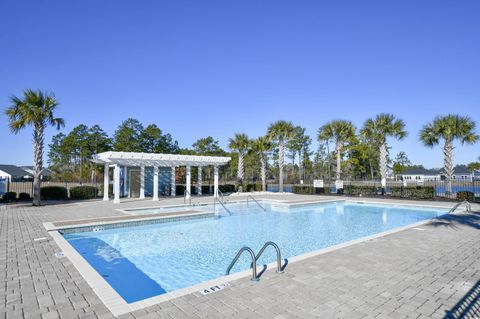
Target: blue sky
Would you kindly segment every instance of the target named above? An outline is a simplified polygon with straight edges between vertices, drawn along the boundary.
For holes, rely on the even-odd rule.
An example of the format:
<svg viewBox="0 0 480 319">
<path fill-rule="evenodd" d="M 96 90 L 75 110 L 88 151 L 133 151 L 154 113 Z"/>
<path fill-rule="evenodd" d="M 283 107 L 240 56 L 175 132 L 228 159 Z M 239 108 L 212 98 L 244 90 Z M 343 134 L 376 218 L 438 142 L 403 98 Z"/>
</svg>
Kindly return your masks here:
<svg viewBox="0 0 480 319">
<path fill-rule="evenodd" d="M 316 136 L 317 129 L 327 121 L 338 118 L 349 119 L 360 127 L 366 118 L 388 111 L 405 120 L 410 136 L 402 142 L 391 141 L 393 155 L 404 150 L 413 162 L 439 168 L 443 162 L 441 148 L 427 149 L 417 139 L 419 129 L 436 115 L 451 112 L 470 116 L 480 125 L 480 0 L 452 1 L 353 1 L 181 1 L 21 1 L 5 0 L 0 3 L 0 108 L 7 107 L 12 94 L 19 95 L 25 87 L 53 91 L 62 104 L 57 114 L 66 120 L 66 131 L 81 123 L 89 125 L 98 124 L 111 135 L 122 120 L 133 116 L 146 124 L 153 122 L 177 139 L 182 147 L 189 147 L 197 138 L 212 135 L 223 147 L 235 132 L 244 132 L 253 137 L 264 134 L 269 123 L 279 119 L 287 119 L 305 127 L 311 136 Z M 13 137 L 8 130 L 6 117 L 0 114 L 0 163 L 27 164 L 32 163 L 31 129 Z M 475 161 L 480 154 L 480 144 L 457 149 L 456 162 Z M 49 129 L 47 135 L 47 143 L 56 131 Z"/>
</svg>

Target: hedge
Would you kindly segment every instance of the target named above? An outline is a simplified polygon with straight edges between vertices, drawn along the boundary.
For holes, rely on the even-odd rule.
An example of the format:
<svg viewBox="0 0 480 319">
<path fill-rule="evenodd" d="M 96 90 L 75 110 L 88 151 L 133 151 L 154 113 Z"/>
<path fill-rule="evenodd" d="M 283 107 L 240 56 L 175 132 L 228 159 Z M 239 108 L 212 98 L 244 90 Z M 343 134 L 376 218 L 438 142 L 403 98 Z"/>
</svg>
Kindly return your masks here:
<svg viewBox="0 0 480 319">
<path fill-rule="evenodd" d="M 459 201 L 470 201 L 470 202 L 474 201 L 474 193 L 469 191 L 460 191 L 456 193 L 456 199 Z"/>
<path fill-rule="evenodd" d="M 29 193 L 25 193 L 23 192 L 18 194 L 20 195 L 18 196 L 19 200 L 31 200 L 31 197 Z"/>
<path fill-rule="evenodd" d="M 210 185 L 202 185 L 201 190 L 202 188 L 202 194 L 209 194 L 211 193 L 211 189 Z"/>
<path fill-rule="evenodd" d="M 390 195 L 394 197 L 412 198 L 419 199 L 435 199 L 435 188 L 432 186 L 424 186 L 400 187 L 396 186 L 394 187 L 390 187 L 391 194 Z"/>
<path fill-rule="evenodd" d="M 292 192 L 298 194 L 330 194 L 330 188 L 326 187 L 322 188 L 316 188 L 312 186 L 308 185 L 294 185 L 292 188 Z"/>
<path fill-rule="evenodd" d="M 376 186 L 369 186 L 361 185 L 363 186 L 353 185 L 344 185 L 344 193 L 350 195 L 375 195 L 381 192 L 381 188 Z"/>
<path fill-rule="evenodd" d="M 243 190 L 247 192 L 260 191 L 262 191 L 262 184 L 258 183 L 254 183 L 256 184 L 245 184 Z"/>
<path fill-rule="evenodd" d="M 16 200 L 17 194 L 16 192 L 5 192 L 7 193 L 3 194 L 2 199 L 5 201 L 9 201 Z"/>
<path fill-rule="evenodd" d="M 76 186 L 78 187 L 74 187 L 70 188 L 70 198 L 73 199 L 79 200 L 86 199 L 92 199 L 97 197 L 99 192 L 99 188 L 92 186 Z"/>
<path fill-rule="evenodd" d="M 186 186 L 184 185 L 177 185 L 175 186 L 176 196 L 181 196 L 185 195 L 185 190 Z M 197 188 L 198 187 L 191 185 L 190 194 L 192 194 L 192 195 L 197 193 Z"/>
<path fill-rule="evenodd" d="M 236 186 L 232 184 L 227 184 L 223 185 L 219 185 L 219 190 L 223 193 L 232 193 L 236 191 Z"/>
<path fill-rule="evenodd" d="M 40 194 L 41 192 L 41 198 L 45 200 L 64 200 L 68 198 L 68 192 L 66 187 L 60 186 L 43 186 L 45 187 L 41 187 Z"/>
</svg>

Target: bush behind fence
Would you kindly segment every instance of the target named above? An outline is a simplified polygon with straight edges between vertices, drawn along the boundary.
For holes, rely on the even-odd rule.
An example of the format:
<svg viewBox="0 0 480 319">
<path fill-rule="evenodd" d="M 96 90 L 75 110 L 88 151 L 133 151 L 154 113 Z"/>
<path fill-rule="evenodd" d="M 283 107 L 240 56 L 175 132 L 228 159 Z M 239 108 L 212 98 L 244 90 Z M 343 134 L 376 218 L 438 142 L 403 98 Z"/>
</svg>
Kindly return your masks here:
<svg viewBox="0 0 480 319">
<path fill-rule="evenodd" d="M 336 189 L 334 181 L 324 181 L 324 188 L 314 188 L 312 184 L 284 184 L 284 192 L 288 192 L 300 194 L 330 194 L 356 196 L 384 196 L 409 199 L 438 199 L 457 200 L 461 201 L 464 200 L 480 202 L 480 181 L 476 180 L 470 181 L 467 180 L 463 181 L 451 181 L 450 186 L 448 181 L 426 181 L 422 183 L 407 183 L 405 187 L 402 181 L 387 181 L 386 187 L 383 194 L 380 181 L 343 181 L 343 189 Z M 267 191 L 278 192 L 279 184 L 268 183 L 267 187 Z M 451 191 L 447 192 L 450 187 Z"/>
</svg>

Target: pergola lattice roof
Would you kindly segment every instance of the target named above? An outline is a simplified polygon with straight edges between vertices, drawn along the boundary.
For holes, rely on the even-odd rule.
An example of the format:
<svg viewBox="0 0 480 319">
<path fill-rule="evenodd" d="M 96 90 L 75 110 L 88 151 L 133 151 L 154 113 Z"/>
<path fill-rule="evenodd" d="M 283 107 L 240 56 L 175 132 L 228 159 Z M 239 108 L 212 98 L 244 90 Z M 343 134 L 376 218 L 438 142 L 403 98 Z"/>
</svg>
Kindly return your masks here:
<svg viewBox="0 0 480 319">
<path fill-rule="evenodd" d="M 231 159 L 230 157 L 208 156 L 188 155 L 170 154 L 148 153 L 126 152 L 106 152 L 97 154 L 93 157 L 92 162 L 99 163 L 104 163 L 115 164 L 123 166 L 133 166 L 137 167 L 142 166 L 162 166 L 166 167 L 177 166 L 206 166 L 211 165 L 218 166 L 227 164 Z"/>
</svg>

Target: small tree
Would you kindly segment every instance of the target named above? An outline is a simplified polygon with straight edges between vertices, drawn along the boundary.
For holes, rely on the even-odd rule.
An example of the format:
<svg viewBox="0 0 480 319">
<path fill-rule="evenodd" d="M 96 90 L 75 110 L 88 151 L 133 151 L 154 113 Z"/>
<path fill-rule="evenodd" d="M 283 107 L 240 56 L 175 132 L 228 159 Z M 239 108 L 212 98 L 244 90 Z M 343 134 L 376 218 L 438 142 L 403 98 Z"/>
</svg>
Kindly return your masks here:
<svg viewBox="0 0 480 319">
<path fill-rule="evenodd" d="M 373 119 L 369 119 L 365 122 L 363 127 L 360 132 L 365 139 L 378 145 L 379 149 L 379 167 L 382 183 L 386 180 L 387 174 L 388 150 L 387 138 L 392 137 L 401 140 L 407 136 L 407 132 L 405 130 L 405 123 L 400 119 L 396 119 L 394 115 L 382 113 L 378 115 Z"/>
<path fill-rule="evenodd" d="M 284 175 L 283 168 L 284 164 L 285 144 L 291 137 L 294 132 L 294 128 L 293 123 L 281 120 L 270 125 L 267 132 L 267 135 L 270 141 L 276 141 L 278 144 L 278 157 L 279 179 L 279 192 L 283 192 L 283 173 Z"/>
<path fill-rule="evenodd" d="M 251 150 L 256 153 L 259 157 L 260 159 L 261 169 L 262 191 L 266 192 L 266 173 L 268 157 L 268 153 L 272 150 L 272 144 L 266 136 L 261 136 L 254 140 L 251 145 Z"/>
<path fill-rule="evenodd" d="M 234 138 L 229 139 L 229 148 L 237 152 L 238 154 L 238 162 L 237 177 L 237 181 L 239 185 L 239 192 L 243 192 L 244 167 L 244 157 L 247 153 L 250 146 L 250 140 L 246 134 L 240 133 L 236 133 Z"/>
<path fill-rule="evenodd" d="M 322 142 L 327 142 L 333 140 L 335 144 L 335 148 L 337 161 L 336 170 L 336 179 L 339 180 L 341 179 L 341 163 L 342 153 L 343 149 L 347 143 L 352 142 L 355 138 L 355 127 L 350 121 L 342 120 L 334 120 L 326 124 L 321 127 L 318 132 L 318 140 Z"/>
<path fill-rule="evenodd" d="M 55 117 L 54 113 L 59 104 L 54 95 L 41 91 L 25 90 L 22 97 L 11 96 L 11 101 L 12 105 L 5 110 L 5 112 L 9 119 L 9 126 L 11 131 L 15 134 L 27 126 L 33 126 L 34 158 L 34 167 L 33 198 L 33 205 L 38 206 L 41 204 L 41 196 L 40 192 L 41 182 L 41 175 L 43 163 L 44 133 L 45 129 L 48 125 L 55 126 L 57 130 L 64 126 L 64 119 Z"/>
<path fill-rule="evenodd" d="M 451 182 L 454 172 L 454 165 L 453 161 L 454 155 L 454 148 L 453 144 L 454 140 L 458 140 L 462 144 L 473 144 L 477 142 L 479 138 L 475 131 L 476 123 L 469 117 L 450 114 L 445 116 L 438 116 L 431 122 L 425 125 L 420 132 L 419 137 L 420 140 L 425 146 L 432 147 L 439 144 L 441 138 L 444 140 L 444 145 L 443 149 L 444 155 L 444 171 L 448 182 L 446 191 L 449 193 L 452 191 Z"/>
</svg>

